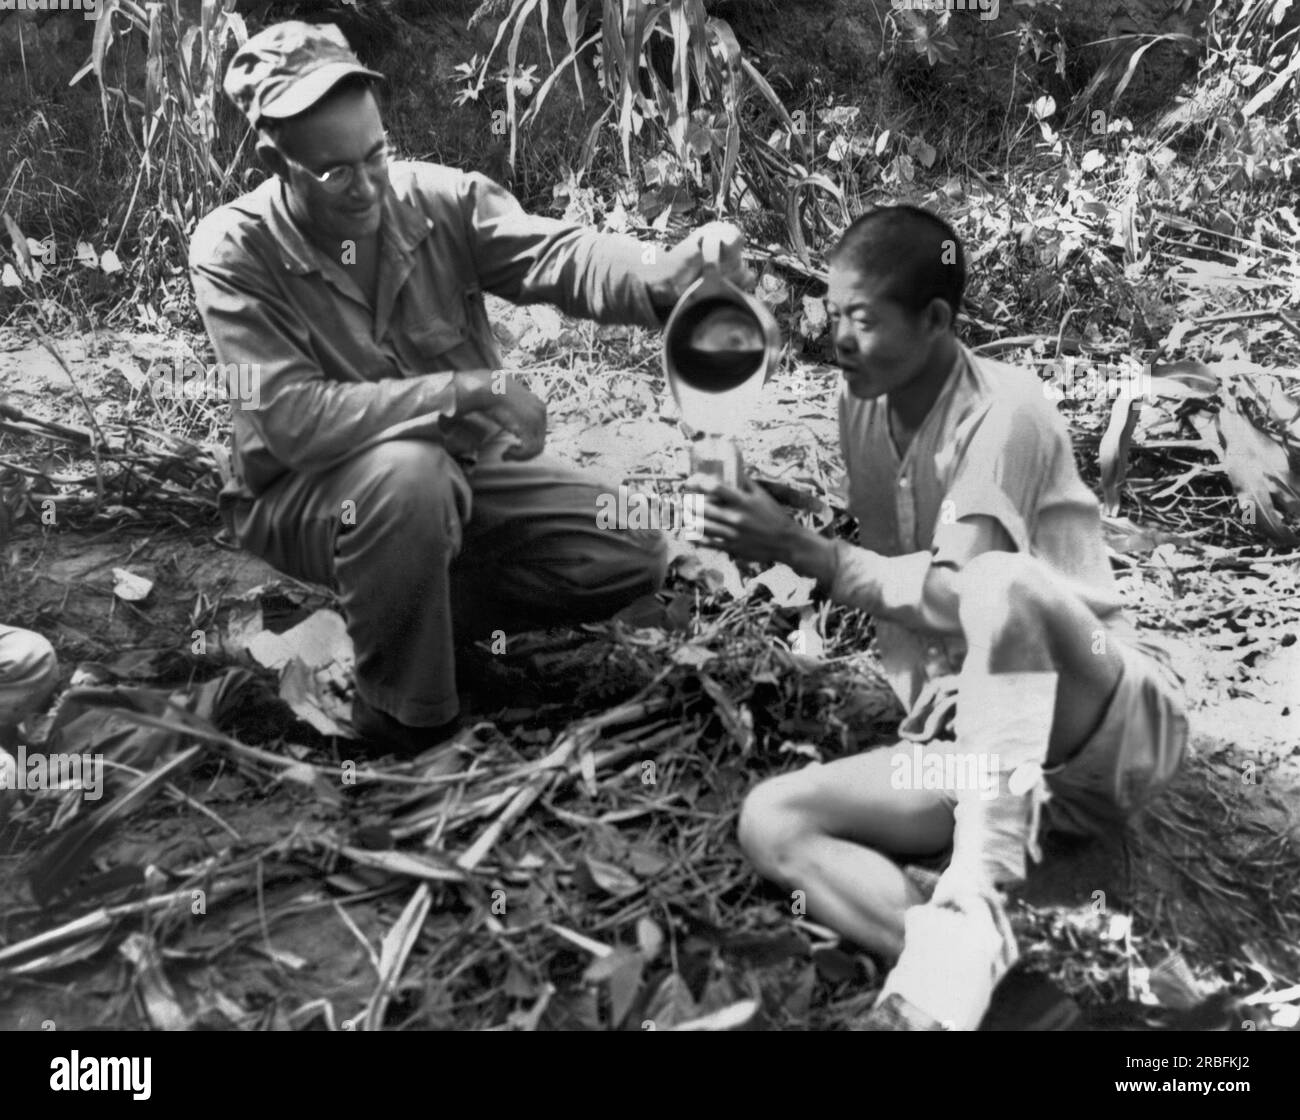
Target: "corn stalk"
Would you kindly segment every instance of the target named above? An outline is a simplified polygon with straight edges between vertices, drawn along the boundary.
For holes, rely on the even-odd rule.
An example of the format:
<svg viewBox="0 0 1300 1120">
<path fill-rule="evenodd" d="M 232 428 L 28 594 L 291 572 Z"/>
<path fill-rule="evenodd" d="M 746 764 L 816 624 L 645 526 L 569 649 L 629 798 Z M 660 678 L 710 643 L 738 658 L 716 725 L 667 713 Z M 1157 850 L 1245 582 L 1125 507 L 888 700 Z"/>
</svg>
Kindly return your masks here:
<svg viewBox="0 0 1300 1120">
<path fill-rule="evenodd" d="M 519 133 L 536 119 L 558 79 L 571 68 L 575 72 L 582 52 L 598 47 L 604 109 L 590 129 L 585 148 L 585 168 L 594 157 L 598 132 L 612 119 L 616 124 L 624 169 L 633 175 L 632 143 L 635 136 L 649 148 L 668 152 L 684 170 L 707 166 L 715 205 L 722 212 L 733 198 L 739 175 L 751 189 L 758 183 L 778 188 L 779 197 L 761 200 L 785 212 L 785 191 L 806 177 L 808 170 L 742 127 L 741 112 L 745 100 L 757 92 L 781 123 L 781 129 L 804 158 L 803 138 L 777 94 L 752 64 L 743 58 L 739 43 L 727 21 L 707 16 L 701 0 L 599 0 L 600 27 L 584 37 L 582 33 L 595 1 L 564 0 L 560 15 L 565 52 L 541 84 L 526 111 L 520 115 L 516 85 L 522 36 L 529 19 L 538 20 L 549 58 L 553 59 L 550 0 L 513 0 L 481 65 L 477 85 L 486 83 L 489 68 L 504 44 L 506 109 L 511 166 L 517 161 Z M 666 77 L 656 65 L 651 50 L 665 40 L 671 47 L 671 66 Z M 757 174 L 743 174 L 747 164 L 762 159 L 765 168 Z M 775 163 L 781 171 L 774 179 L 769 173 Z"/>
<path fill-rule="evenodd" d="M 131 225 L 131 218 L 142 199 L 150 202 L 154 229 L 170 225 L 183 249 L 197 221 L 226 198 L 238 157 L 238 149 L 224 165 L 218 157 L 218 109 L 224 60 L 230 40 L 238 47 L 249 37 L 242 17 L 234 11 L 236 0 L 202 0 L 197 24 L 181 10 L 180 0 L 155 0 L 142 6 L 133 0 L 105 0 L 87 63 L 72 77 L 70 85 L 93 73 L 99 85 L 105 129 L 119 128 L 130 139 L 140 163 L 130 200 L 114 245 L 115 252 Z M 130 56 L 141 40 L 147 44 L 143 84 L 129 80 L 136 71 Z M 155 243 L 149 238 L 139 258 L 144 265 Z"/>
</svg>

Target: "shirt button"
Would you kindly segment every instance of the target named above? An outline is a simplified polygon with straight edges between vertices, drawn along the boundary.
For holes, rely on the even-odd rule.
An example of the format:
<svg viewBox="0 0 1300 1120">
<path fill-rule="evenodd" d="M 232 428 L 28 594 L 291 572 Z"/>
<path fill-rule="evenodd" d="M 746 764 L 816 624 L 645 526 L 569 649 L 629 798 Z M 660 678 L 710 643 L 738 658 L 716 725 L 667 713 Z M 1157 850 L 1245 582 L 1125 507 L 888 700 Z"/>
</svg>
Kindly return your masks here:
<svg viewBox="0 0 1300 1120">
<path fill-rule="evenodd" d="M 906 478 L 902 478 L 899 482 L 900 488 L 907 488 L 909 484 L 909 480 Z"/>
</svg>

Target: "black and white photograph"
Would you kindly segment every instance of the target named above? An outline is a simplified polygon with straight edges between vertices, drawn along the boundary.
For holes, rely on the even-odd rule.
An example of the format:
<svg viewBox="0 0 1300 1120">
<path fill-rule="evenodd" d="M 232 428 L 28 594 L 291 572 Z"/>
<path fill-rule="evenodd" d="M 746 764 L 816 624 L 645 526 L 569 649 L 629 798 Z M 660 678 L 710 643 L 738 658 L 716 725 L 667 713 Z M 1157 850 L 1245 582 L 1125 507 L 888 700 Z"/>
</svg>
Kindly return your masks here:
<svg viewBox="0 0 1300 1120">
<path fill-rule="evenodd" d="M 1089 1098 L 1248 1095 L 1269 1065 L 1246 1034 L 1300 1030 L 1300 2 L 1261 0 L 0 0 L 0 1030 L 45 1036 L 29 1088 L 165 1101 L 161 1035 L 182 1032 L 1068 1032 L 1093 1034 L 1098 1056 L 1071 1073 Z M 899 1074 L 926 1049 L 909 1042 L 872 1055 Z"/>
</svg>

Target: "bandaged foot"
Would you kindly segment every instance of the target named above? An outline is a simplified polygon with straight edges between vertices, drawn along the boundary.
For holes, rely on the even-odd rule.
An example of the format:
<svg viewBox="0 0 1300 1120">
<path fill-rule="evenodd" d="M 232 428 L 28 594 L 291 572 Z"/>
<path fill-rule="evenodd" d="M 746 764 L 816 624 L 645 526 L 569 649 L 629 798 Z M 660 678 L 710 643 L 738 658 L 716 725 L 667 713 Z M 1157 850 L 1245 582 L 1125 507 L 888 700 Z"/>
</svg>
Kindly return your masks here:
<svg viewBox="0 0 1300 1120">
<path fill-rule="evenodd" d="M 1036 862 L 1041 858 L 1037 837 L 1042 806 L 1049 795 L 1043 771 L 1050 741 L 1058 674 L 1047 672 L 963 675 L 955 725 L 958 750 L 983 760 L 979 769 L 988 783 L 983 789 L 957 789 L 952 861 L 937 885 L 934 898 L 941 902 L 1016 884 L 1024 880 L 1026 850 Z"/>
<path fill-rule="evenodd" d="M 1037 833 L 1040 809 L 1048 794 L 1043 773 L 1053 720 L 1057 679 L 1056 673 L 968 674 L 962 673 L 956 714 L 954 750 L 977 761 L 973 770 L 982 776 L 980 787 L 955 789 L 953 860 L 941 876 L 929 903 L 909 909 L 904 918 L 904 949 L 876 1004 L 881 1022 L 910 1025 L 921 1017 L 898 1005 L 900 999 L 951 1030 L 976 1030 L 988 1007 L 994 990 L 1019 954 L 997 889 L 1024 880 L 1026 850 L 1038 860 Z"/>
<path fill-rule="evenodd" d="M 904 917 L 904 950 L 884 983 L 875 1010 L 868 1019 L 867 1029 L 926 1029 L 916 1024 L 925 1020 L 895 1002 L 900 998 L 944 1030 L 975 1031 L 989 1006 L 994 989 L 1018 957 L 1013 935 L 997 895 L 971 894 L 961 900 L 913 906 Z"/>
</svg>

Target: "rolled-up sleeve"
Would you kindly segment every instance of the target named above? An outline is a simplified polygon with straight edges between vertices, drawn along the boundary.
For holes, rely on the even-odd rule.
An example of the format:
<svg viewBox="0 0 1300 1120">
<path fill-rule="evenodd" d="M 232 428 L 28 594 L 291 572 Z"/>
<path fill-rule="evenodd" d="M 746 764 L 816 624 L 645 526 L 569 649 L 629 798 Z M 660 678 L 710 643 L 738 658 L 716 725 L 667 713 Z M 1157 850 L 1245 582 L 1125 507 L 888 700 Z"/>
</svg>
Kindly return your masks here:
<svg viewBox="0 0 1300 1120">
<path fill-rule="evenodd" d="M 651 282 L 660 250 L 623 234 L 599 231 L 527 213 L 511 193 L 479 173 L 465 174 L 462 199 L 465 221 L 470 225 L 479 281 L 486 290 L 515 303 L 551 302 L 568 314 L 606 323 L 623 323 L 655 328 L 662 323 L 662 309 L 656 307 Z"/>
<path fill-rule="evenodd" d="M 890 557 L 838 540 L 835 544 L 836 558 L 835 573 L 830 589 L 830 598 L 845 605 L 905 621 L 907 616 L 919 609 L 924 593 L 926 578 L 933 561 L 931 552 L 920 552 L 898 557 Z"/>
<path fill-rule="evenodd" d="M 834 600 L 884 617 L 916 631 L 945 634 L 959 633 L 957 577 L 974 557 L 993 550 L 1029 552 L 1033 525 L 1042 487 L 1055 469 L 1055 457 L 1060 451 L 1054 433 L 1029 408 L 996 404 L 975 418 L 955 442 L 951 475 L 940 502 L 929 549 L 898 556 L 886 556 L 837 541 L 835 575 L 829 592 Z"/>
<path fill-rule="evenodd" d="M 205 247 L 191 256 L 191 275 L 198 308 L 220 363 L 244 365 L 251 371 L 258 399 L 252 409 L 234 401 L 245 422 L 272 456 L 290 470 L 311 473 L 327 470 L 372 445 L 395 438 L 443 439 L 443 424 L 455 414 L 456 391 L 451 373 L 428 374 L 400 379 L 348 382 L 329 380 L 311 352 L 312 328 L 268 280 L 265 271 L 243 262 L 227 242 Z"/>
<path fill-rule="evenodd" d="M 980 515 L 1000 523 L 1017 551 L 1029 552 L 1034 516 L 1045 484 L 1058 473 L 1057 455 L 1070 453 L 1068 436 L 1047 427 L 1041 415 L 1022 403 L 996 402 L 960 438 L 952 477 L 945 494 L 935 532 L 935 552 L 941 558 L 944 526 Z"/>
</svg>

